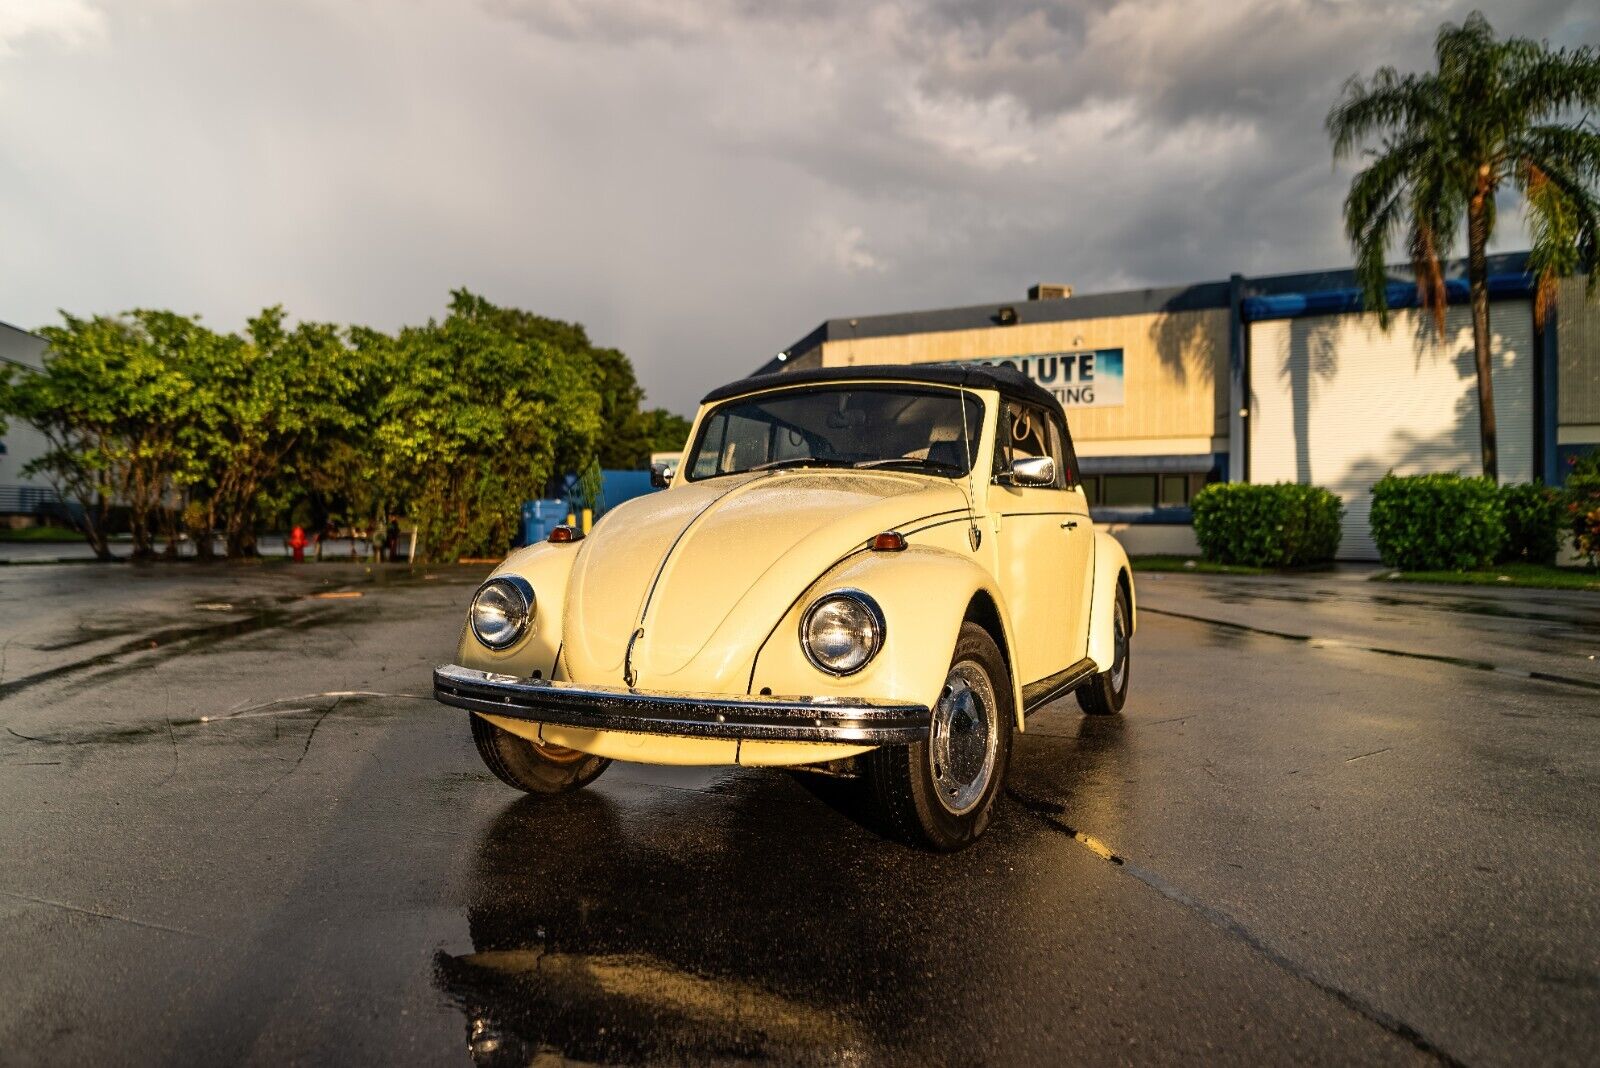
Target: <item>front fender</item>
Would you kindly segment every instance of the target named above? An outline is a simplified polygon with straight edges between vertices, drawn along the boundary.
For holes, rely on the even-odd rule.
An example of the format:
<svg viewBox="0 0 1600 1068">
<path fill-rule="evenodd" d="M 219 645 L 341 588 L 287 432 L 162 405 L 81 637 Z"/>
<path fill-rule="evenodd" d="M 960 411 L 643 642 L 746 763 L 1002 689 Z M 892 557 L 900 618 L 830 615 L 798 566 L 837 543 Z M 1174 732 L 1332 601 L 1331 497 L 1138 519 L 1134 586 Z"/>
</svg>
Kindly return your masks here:
<svg viewBox="0 0 1600 1068">
<path fill-rule="evenodd" d="M 1088 625 L 1089 637 L 1087 654 L 1100 672 L 1110 670 L 1115 660 L 1114 617 L 1114 602 L 1119 584 L 1125 583 L 1129 598 L 1130 619 L 1130 636 L 1136 627 L 1137 617 L 1131 569 L 1124 547 L 1111 535 L 1103 531 L 1095 531 L 1093 595 Z"/>
<path fill-rule="evenodd" d="M 784 613 L 759 650 L 751 679 L 751 692 L 781 695 L 851 694 L 932 706 L 939 699 L 962 624 L 975 597 L 988 598 L 1003 632 L 994 636 L 1007 660 L 1014 706 L 1021 726 L 1023 704 L 1012 651 L 1011 626 L 1005 603 L 991 576 L 974 562 L 947 548 L 915 544 L 899 553 L 857 552 L 829 569 Z M 859 589 L 876 600 L 885 618 L 884 645 L 872 662 L 856 674 L 840 678 L 821 671 L 809 662 L 800 645 L 800 622 L 805 611 L 818 597 L 841 587 Z"/>
<path fill-rule="evenodd" d="M 491 576 L 514 575 L 522 577 L 533 587 L 535 600 L 534 619 L 529 631 L 519 642 L 504 650 L 494 651 L 479 643 L 465 624 L 459 642 L 456 663 L 462 666 L 527 678 L 532 677 L 555 678 L 556 661 L 563 634 L 563 614 L 569 577 L 581 543 L 555 543 L 541 542 L 513 552 L 495 569 Z"/>
</svg>

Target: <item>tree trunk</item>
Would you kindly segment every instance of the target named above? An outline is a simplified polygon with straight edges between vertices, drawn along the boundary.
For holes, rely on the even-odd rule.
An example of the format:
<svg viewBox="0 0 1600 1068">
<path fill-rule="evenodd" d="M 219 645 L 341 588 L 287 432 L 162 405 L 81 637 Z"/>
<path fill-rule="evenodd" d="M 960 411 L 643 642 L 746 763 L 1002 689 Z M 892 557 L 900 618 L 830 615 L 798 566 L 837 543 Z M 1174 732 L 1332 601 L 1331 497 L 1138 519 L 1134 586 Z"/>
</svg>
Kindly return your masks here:
<svg viewBox="0 0 1600 1068">
<path fill-rule="evenodd" d="M 84 532 L 87 540 L 97 559 L 103 561 L 109 561 L 115 558 L 109 547 L 108 539 L 103 529 L 91 519 L 86 519 Z"/>
<path fill-rule="evenodd" d="M 97 559 L 103 561 L 113 560 L 114 556 L 109 547 L 109 541 L 106 531 L 105 517 L 108 510 L 104 496 L 92 498 L 80 497 L 79 502 L 84 509 L 83 532 Z"/>
<path fill-rule="evenodd" d="M 1488 216 L 1488 190 L 1480 190 L 1469 202 L 1468 223 L 1469 259 L 1468 268 L 1477 378 L 1483 475 L 1498 483 L 1497 431 L 1493 397 L 1491 353 L 1492 340 L 1489 311 L 1487 249 L 1489 223 Z"/>
</svg>

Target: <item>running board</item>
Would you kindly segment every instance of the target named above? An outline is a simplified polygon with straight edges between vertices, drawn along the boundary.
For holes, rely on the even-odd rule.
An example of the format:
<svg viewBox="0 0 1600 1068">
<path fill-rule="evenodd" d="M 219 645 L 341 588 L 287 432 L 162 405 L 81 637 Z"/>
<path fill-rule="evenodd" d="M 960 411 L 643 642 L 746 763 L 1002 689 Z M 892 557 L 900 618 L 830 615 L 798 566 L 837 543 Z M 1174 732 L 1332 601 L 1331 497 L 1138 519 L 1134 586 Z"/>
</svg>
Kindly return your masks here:
<svg viewBox="0 0 1600 1068">
<path fill-rule="evenodd" d="M 1024 715 L 1030 715 L 1045 705 L 1074 689 L 1098 671 L 1092 659 L 1085 658 L 1065 669 L 1050 676 L 1024 686 L 1022 691 Z"/>
</svg>

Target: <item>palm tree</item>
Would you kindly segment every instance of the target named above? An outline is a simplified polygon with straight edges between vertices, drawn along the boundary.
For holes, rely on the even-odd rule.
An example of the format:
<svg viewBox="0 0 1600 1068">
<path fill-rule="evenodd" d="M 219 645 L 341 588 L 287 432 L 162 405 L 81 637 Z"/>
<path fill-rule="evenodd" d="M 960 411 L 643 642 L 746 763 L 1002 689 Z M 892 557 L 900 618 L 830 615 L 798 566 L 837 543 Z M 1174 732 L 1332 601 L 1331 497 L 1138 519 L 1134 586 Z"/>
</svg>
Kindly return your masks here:
<svg viewBox="0 0 1600 1068">
<path fill-rule="evenodd" d="M 1526 38 L 1497 39 L 1483 14 L 1474 11 L 1461 25 L 1442 24 L 1435 41 L 1437 71 L 1403 75 L 1390 67 L 1381 68 L 1369 79 L 1351 78 L 1325 121 L 1337 160 L 1376 140 L 1370 163 L 1353 179 L 1344 207 L 1346 228 L 1356 252 L 1358 278 L 1367 307 L 1376 309 L 1388 328 L 1386 253 L 1390 240 L 1405 231 L 1419 295 L 1443 338 L 1446 300 L 1444 266 L 1465 218 L 1484 474 L 1499 478 L 1490 361 L 1487 248 L 1496 223 L 1497 195 L 1508 186 L 1521 195 L 1532 243 L 1528 267 L 1535 277 L 1535 316 L 1540 325 L 1553 302 L 1558 278 L 1587 272 L 1592 295 L 1600 262 L 1600 203 L 1593 190 L 1600 173 L 1600 134 L 1587 111 L 1600 105 L 1600 53 L 1589 47 L 1556 50 Z"/>
</svg>

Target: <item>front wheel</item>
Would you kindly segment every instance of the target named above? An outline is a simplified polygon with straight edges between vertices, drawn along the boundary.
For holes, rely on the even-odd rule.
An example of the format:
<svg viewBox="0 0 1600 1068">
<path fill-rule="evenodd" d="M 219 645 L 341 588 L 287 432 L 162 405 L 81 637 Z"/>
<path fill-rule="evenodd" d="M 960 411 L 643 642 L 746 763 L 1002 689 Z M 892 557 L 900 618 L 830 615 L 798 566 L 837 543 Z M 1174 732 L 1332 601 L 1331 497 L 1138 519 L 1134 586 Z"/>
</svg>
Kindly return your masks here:
<svg viewBox="0 0 1600 1068">
<path fill-rule="evenodd" d="M 1127 591 L 1119 584 L 1114 606 L 1114 658 L 1110 669 L 1092 676 L 1076 690 L 1077 700 L 1084 712 L 1093 715 L 1111 715 L 1119 713 L 1125 704 L 1130 678 L 1131 613 Z"/>
<path fill-rule="evenodd" d="M 907 746 L 885 747 L 867 754 L 865 765 L 869 802 L 879 823 L 894 837 L 942 851 L 955 851 L 973 843 L 987 828 L 1007 770 L 1015 714 L 1008 671 L 995 641 L 982 627 L 964 622 L 939 700 L 932 711 L 930 740 Z"/>
<path fill-rule="evenodd" d="M 609 759 L 557 746 L 536 743 L 501 728 L 479 715 L 469 713 L 474 742 L 486 766 L 502 781 L 508 785 L 535 795 L 552 795 L 580 789 L 598 777 L 610 763 Z"/>
</svg>

